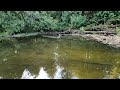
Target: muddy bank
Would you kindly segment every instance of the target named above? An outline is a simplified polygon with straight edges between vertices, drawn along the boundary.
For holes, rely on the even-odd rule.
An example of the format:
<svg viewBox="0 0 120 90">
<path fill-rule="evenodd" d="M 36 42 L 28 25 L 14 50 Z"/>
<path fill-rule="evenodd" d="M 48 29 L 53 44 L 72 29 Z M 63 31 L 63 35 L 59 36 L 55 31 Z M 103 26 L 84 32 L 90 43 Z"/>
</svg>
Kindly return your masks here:
<svg viewBox="0 0 120 90">
<path fill-rule="evenodd" d="M 0 35 L 0 38 L 4 37 L 5 38 L 15 38 L 19 37 L 17 38 L 22 37 L 35 36 L 41 34 L 38 32 L 34 32 L 36 33 L 24 33 L 12 35 Z"/>
<path fill-rule="evenodd" d="M 88 40 L 94 40 L 107 45 L 110 46 L 114 47 L 115 48 L 120 48 L 120 37 L 116 35 L 112 36 L 96 35 L 92 35 L 88 34 L 86 35 L 81 35 L 82 37 Z"/>
<path fill-rule="evenodd" d="M 18 38 L 25 37 L 38 36 L 50 38 L 61 38 L 63 36 L 70 35 L 71 37 L 72 33 L 70 32 L 35 32 L 33 33 L 24 33 L 12 35 L 0 35 L 0 38 Z"/>
<path fill-rule="evenodd" d="M 120 37 L 116 35 L 109 35 L 107 36 L 99 34 L 86 34 L 74 33 L 66 32 L 68 33 L 60 32 L 41 32 L 43 33 L 39 32 L 34 32 L 36 33 L 26 33 L 14 35 L 2 35 L 1 34 L 0 39 L 5 38 L 18 38 L 22 37 L 37 36 L 37 35 L 40 36 L 50 38 L 56 38 L 54 39 L 58 38 L 56 39 L 63 38 L 65 36 L 73 36 L 71 37 L 77 36 L 81 36 L 86 39 L 89 40 L 94 40 L 107 45 L 117 48 L 120 48 Z"/>
</svg>

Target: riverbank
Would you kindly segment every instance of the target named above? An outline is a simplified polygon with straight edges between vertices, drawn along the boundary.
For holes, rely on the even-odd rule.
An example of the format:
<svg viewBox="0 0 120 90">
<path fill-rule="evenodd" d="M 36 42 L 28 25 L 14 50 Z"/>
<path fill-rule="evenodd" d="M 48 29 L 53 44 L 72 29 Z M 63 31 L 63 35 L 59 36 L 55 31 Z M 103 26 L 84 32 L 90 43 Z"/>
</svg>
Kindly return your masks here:
<svg viewBox="0 0 120 90">
<path fill-rule="evenodd" d="M 38 32 L 34 32 L 36 33 L 24 33 L 12 35 L 0 35 L 0 39 L 1 37 L 5 38 L 3 37 L 8 38 L 15 38 L 24 37 L 35 36 L 41 34 Z"/>
<path fill-rule="evenodd" d="M 94 40 L 107 45 L 110 46 L 114 47 L 115 48 L 120 48 L 120 37 L 116 35 L 112 36 L 96 35 L 92 35 L 88 34 L 86 35 L 81 35 L 82 37 L 88 40 Z"/>
<path fill-rule="evenodd" d="M 36 36 L 40 36 L 49 38 L 53 38 L 57 39 L 62 38 L 65 36 L 74 36 L 72 37 L 76 36 L 80 36 L 88 40 L 94 40 L 107 45 L 110 46 L 114 47 L 115 48 L 120 48 L 120 37 L 116 35 L 109 35 L 107 36 L 99 34 L 85 34 L 75 33 L 77 34 L 68 33 L 54 32 L 42 32 L 44 33 L 38 32 L 34 32 L 36 33 L 27 33 L 12 35 L 0 35 L 0 38 L 18 38 L 23 37 Z"/>
</svg>

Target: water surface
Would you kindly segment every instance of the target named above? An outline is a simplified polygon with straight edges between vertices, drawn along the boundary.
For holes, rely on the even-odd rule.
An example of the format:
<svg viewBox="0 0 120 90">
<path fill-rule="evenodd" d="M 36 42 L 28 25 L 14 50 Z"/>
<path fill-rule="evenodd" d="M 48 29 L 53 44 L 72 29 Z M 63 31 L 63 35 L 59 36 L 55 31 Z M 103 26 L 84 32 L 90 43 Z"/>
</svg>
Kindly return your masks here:
<svg viewBox="0 0 120 90">
<path fill-rule="evenodd" d="M 55 39 L 36 37 L 30 37 L 28 38 L 24 38 L 14 39 L 4 40 L 0 41 L 0 78 L 3 79 L 100 79 L 109 78 L 111 72 L 114 68 L 113 67 L 115 64 L 120 62 L 120 49 L 115 49 L 99 43 L 98 42 L 85 40 L 81 38 L 75 38 Z"/>
</svg>

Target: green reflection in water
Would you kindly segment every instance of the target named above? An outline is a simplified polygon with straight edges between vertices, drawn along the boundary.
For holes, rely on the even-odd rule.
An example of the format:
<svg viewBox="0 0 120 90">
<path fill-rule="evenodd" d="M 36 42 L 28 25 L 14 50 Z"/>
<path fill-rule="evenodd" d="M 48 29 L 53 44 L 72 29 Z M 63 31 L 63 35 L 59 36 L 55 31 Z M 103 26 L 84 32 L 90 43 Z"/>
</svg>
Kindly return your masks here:
<svg viewBox="0 0 120 90">
<path fill-rule="evenodd" d="M 32 38 L 27 38 L 11 39 L 7 41 L 3 40 L 5 41 L 0 42 L 0 78 L 6 78 L 10 79 L 15 78 L 22 78 L 26 79 L 31 78 L 50 79 L 92 79 L 110 78 L 115 78 L 117 77 L 111 76 L 115 73 L 116 69 L 114 68 L 113 67 L 116 62 L 120 62 L 120 49 L 116 49 L 99 43 L 98 42 L 85 40 L 81 38 L 57 39 L 52 39 L 37 37 L 30 37 Z"/>
</svg>

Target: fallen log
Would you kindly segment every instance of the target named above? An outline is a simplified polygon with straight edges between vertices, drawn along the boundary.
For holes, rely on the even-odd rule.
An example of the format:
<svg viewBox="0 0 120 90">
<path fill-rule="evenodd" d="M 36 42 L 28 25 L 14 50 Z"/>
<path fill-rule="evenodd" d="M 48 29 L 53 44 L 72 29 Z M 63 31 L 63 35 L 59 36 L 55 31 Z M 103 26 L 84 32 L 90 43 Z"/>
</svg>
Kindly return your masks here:
<svg viewBox="0 0 120 90">
<path fill-rule="evenodd" d="M 120 27 L 120 24 L 116 25 L 103 25 L 93 26 L 89 26 L 85 28 L 85 31 L 103 31 L 111 29 L 115 29 L 116 27 Z"/>
</svg>

